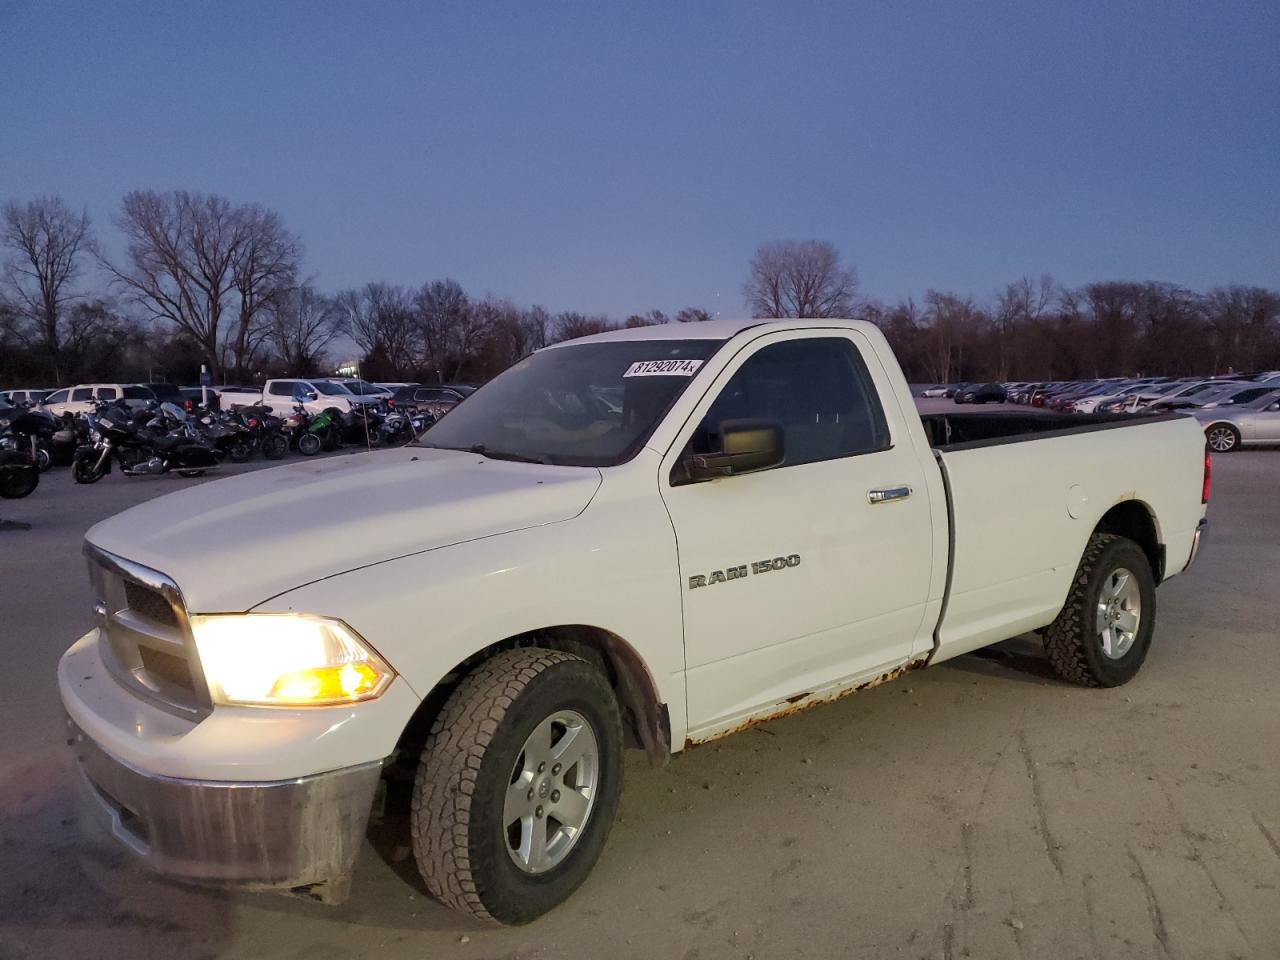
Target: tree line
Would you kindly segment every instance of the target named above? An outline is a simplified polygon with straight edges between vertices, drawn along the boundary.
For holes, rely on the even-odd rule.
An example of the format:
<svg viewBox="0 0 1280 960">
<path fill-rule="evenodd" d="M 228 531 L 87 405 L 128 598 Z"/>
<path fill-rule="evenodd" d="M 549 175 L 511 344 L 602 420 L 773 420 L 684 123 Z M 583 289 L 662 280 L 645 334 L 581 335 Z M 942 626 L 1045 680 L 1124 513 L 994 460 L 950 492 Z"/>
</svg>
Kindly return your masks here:
<svg viewBox="0 0 1280 960">
<path fill-rule="evenodd" d="M 304 245 L 279 214 L 258 204 L 187 191 L 136 191 L 126 194 L 111 222 L 121 242 L 107 253 L 87 216 L 55 196 L 7 203 L 0 212 L 0 384 L 54 386 L 97 380 L 194 380 L 203 364 L 218 383 L 254 382 L 267 376 L 328 374 L 338 360 L 357 359 L 366 378 L 389 381 L 482 382 L 542 346 L 619 327 L 707 321 L 708 311 L 692 306 L 670 316 L 657 309 L 616 321 L 605 315 L 520 306 L 505 298 L 471 296 L 452 278 L 432 279 L 416 287 L 376 282 L 336 292 L 323 292 L 304 270 Z M 785 241 L 762 244 L 749 262 L 743 297 L 755 317 L 852 317 L 872 321 L 884 331 L 912 381 L 1043 379 L 1129 374 L 1219 373 L 1280 366 L 1280 293 L 1258 287 L 1227 286 L 1200 293 L 1168 283 L 1107 281 L 1066 288 L 1047 276 L 1015 280 L 986 300 L 937 290 L 889 305 L 862 294 L 856 272 L 827 241 Z M 353 343 L 358 357 L 332 356 L 337 343 Z"/>
</svg>

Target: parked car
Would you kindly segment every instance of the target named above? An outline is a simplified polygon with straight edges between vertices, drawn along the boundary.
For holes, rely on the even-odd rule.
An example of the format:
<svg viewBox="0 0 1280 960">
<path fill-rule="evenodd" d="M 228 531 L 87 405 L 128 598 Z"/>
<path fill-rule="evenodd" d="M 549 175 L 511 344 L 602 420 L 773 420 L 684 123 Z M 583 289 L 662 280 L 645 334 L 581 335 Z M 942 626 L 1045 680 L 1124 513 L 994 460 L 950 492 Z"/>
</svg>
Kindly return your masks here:
<svg viewBox="0 0 1280 960">
<path fill-rule="evenodd" d="M 989 402 L 1004 403 L 1007 395 L 1004 387 L 998 383 L 990 382 L 970 386 L 956 393 L 954 399 L 957 404 L 967 403 L 980 404 Z"/>
<path fill-rule="evenodd" d="M 25 404 L 40 404 L 53 390 L 25 388 L 6 391 L 4 395 L 13 405 Z"/>
<path fill-rule="evenodd" d="M 1251 403 L 1268 394 L 1276 391 L 1277 385 L 1260 384 L 1256 386 L 1243 387 L 1236 385 L 1221 393 L 1212 394 L 1202 402 L 1196 403 L 1194 409 L 1201 410 L 1211 410 L 1235 406 L 1242 406 Z"/>
<path fill-rule="evenodd" d="M 182 386 L 180 391 L 184 400 L 184 408 L 189 411 L 197 407 L 203 407 L 210 410 L 221 410 L 221 398 L 217 388 L 210 386 Z"/>
<path fill-rule="evenodd" d="M 196 880 L 288 889 L 328 902 L 344 899 L 382 775 L 412 784 L 412 848 L 428 892 L 447 905 L 488 922 L 526 923 L 568 898 L 599 858 L 618 807 L 625 741 L 641 744 L 655 764 L 686 748 L 1019 635 L 1041 629 L 1053 670 L 1082 686 L 1119 686 L 1137 674 L 1153 641 L 1156 585 L 1186 570 L 1196 555 L 1210 487 L 1203 435 L 1192 418 L 1099 419 L 1080 432 L 1080 418 L 955 412 L 920 417 L 887 341 L 872 323 L 828 320 L 705 322 L 614 331 L 546 347 L 500 375 L 405 448 L 264 470 L 148 501 L 92 527 L 85 540 L 97 625 L 69 648 L 57 670 L 71 744 L 92 802 L 119 838 L 155 870 Z"/>
<path fill-rule="evenodd" d="M 921 392 L 921 396 L 925 398 L 944 398 L 947 394 L 949 388 L 945 384 L 928 387 Z"/>
<path fill-rule="evenodd" d="M 379 384 L 375 384 L 356 378 L 326 378 L 329 382 L 341 384 L 352 393 L 359 396 L 372 397 L 383 400 L 388 399 L 393 395 L 395 391 Z"/>
<path fill-rule="evenodd" d="M 1207 445 L 1213 451 L 1223 453 L 1233 451 L 1245 446 L 1269 444 L 1280 444 L 1280 391 L 1272 391 L 1250 402 L 1225 408 L 1192 411 L 1192 416 L 1203 425 Z"/>
<path fill-rule="evenodd" d="M 86 414 L 92 411 L 97 402 L 123 400 L 132 408 L 141 408 L 156 398 L 148 388 L 138 384 L 118 383 L 102 384 L 83 384 L 57 391 L 44 398 L 42 406 L 57 417 L 65 413 Z"/>
<path fill-rule="evenodd" d="M 330 408 L 336 408 L 345 415 L 356 407 L 380 402 L 378 397 L 354 394 L 341 383 L 324 378 L 282 378 L 267 380 L 261 389 L 249 387 L 220 387 L 221 404 L 229 410 L 234 406 L 252 406 L 263 403 L 277 416 L 286 417 L 292 414 L 296 406 L 302 405 L 309 414 L 317 415 Z"/>
<path fill-rule="evenodd" d="M 439 419 L 464 400 L 476 388 L 465 385 L 444 385 L 436 386 L 416 384 L 402 388 L 396 392 L 389 402 L 392 409 L 425 413 L 434 419 Z"/>
</svg>

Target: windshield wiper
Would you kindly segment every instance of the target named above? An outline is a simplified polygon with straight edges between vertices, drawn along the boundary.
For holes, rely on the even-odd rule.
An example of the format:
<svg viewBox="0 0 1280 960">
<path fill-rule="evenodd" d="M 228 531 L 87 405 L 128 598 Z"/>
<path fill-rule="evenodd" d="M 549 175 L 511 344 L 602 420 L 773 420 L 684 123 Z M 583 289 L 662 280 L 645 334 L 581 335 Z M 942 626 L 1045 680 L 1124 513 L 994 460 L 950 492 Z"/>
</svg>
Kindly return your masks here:
<svg viewBox="0 0 1280 960">
<path fill-rule="evenodd" d="M 552 462 L 546 456 L 532 456 L 511 452 L 490 450 L 483 444 L 475 444 L 467 448 L 467 452 L 483 456 L 489 459 L 548 465 Z"/>
</svg>

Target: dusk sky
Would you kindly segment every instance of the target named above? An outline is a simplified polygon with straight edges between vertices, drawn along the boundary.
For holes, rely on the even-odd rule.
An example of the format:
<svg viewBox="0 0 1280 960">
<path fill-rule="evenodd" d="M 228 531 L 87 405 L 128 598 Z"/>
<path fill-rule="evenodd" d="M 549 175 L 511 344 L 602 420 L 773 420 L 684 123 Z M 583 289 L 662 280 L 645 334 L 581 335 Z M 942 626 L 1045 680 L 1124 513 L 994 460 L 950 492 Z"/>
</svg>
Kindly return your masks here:
<svg viewBox="0 0 1280 960">
<path fill-rule="evenodd" d="M 131 188 L 187 188 L 260 202 L 279 211 L 305 242 L 307 268 L 326 291 L 379 279 L 408 284 L 451 275 L 473 294 L 614 315 L 694 305 L 740 315 L 747 262 L 759 242 L 772 239 L 831 239 L 860 273 L 864 294 L 891 301 L 936 287 L 984 298 L 1010 279 L 1047 270 L 1068 285 L 1098 279 L 1162 280 L 1202 289 L 1225 282 L 1280 286 L 1280 4 L 1261 3 L 630 3 L 286 4 L 280 3 L 72 4 L 0 1 L 0 201 L 54 192 L 87 209 L 110 250 L 120 196 Z"/>
</svg>

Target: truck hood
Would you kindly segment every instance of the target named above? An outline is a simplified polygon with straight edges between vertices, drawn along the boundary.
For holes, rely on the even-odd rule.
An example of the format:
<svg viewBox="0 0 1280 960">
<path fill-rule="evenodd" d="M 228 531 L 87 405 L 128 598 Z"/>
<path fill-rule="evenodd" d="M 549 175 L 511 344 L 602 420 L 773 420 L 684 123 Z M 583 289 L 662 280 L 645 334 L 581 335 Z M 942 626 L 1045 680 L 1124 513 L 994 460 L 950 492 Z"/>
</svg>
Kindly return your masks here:
<svg viewBox="0 0 1280 960">
<path fill-rule="evenodd" d="M 549 466 L 492 460 L 464 452 L 408 447 L 390 451 L 299 462 L 200 485 L 131 508 L 92 527 L 85 538 L 99 548 L 167 574 L 178 584 L 193 612 L 244 611 L 280 593 L 314 581 L 382 561 L 512 531 L 571 519 L 583 511 L 602 482 L 598 469 Z"/>
</svg>

